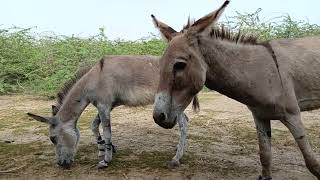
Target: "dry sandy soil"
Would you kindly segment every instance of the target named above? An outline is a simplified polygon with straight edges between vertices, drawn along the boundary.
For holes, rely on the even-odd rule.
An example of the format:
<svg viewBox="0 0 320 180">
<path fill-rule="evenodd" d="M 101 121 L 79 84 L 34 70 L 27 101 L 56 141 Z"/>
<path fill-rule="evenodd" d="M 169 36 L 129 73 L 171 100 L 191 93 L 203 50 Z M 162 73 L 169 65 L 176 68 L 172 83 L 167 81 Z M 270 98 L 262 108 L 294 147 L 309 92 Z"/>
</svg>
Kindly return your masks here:
<svg viewBox="0 0 320 180">
<path fill-rule="evenodd" d="M 90 107 L 84 112 L 78 124 L 80 128 L 81 138 L 79 149 L 74 166 L 69 170 L 62 170 L 54 164 L 54 150 L 47 137 L 47 126 L 31 120 L 25 113 L 32 112 L 44 115 L 49 115 L 52 102 L 42 97 L 16 95 L 12 96 L 0 96 L 0 179 L 99 179 L 103 178 L 114 179 L 228 179 L 254 179 L 259 175 L 260 167 L 256 134 L 253 121 L 250 112 L 242 105 L 215 92 L 206 92 L 200 94 L 201 111 L 195 115 L 188 107 L 187 112 L 190 118 L 187 150 L 183 158 L 181 167 L 174 170 L 168 170 L 165 163 L 173 157 L 179 134 L 177 127 L 171 130 L 162 129 L 153 122 L 152 115 L 152 106 L 134 108 L 122 107 L 116 108 L 112 113 L 113 141 L 118 147 L 118 151 L 109 167 L 103 170 L 97 170 L 95 166 L 97 162 L 97 150 L 94 138 L 90 130 L 90 123 L 96 112 L 94 108 Z M 307 170 L 301 155 L 292 137 L 284 126 L 278 121 L 272 121 L 273 166 L 272 170 L 274 179 L 315 179 Z M 320 140 L 319 136 L 320 118 L 320 111 L 303 112 L 303 120 L 308 132 L 309 137 L 315 151 L 320 155 Z"/>
</svg>

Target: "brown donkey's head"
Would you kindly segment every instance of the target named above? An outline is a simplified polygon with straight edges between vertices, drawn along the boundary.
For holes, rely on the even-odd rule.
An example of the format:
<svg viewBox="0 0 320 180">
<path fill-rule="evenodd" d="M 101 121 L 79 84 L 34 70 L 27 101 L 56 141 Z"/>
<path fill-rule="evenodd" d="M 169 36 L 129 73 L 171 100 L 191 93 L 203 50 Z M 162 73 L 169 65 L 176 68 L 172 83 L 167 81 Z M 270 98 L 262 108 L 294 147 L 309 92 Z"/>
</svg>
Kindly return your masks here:
<svg viewBox="0 0 320 180">
<path fill-rule="evenodd" d="M 203 17 L 192 24 L 188 24 L 182 31 L 178 32 L 164 23 L 159 21 L 152 15 L 153 21 L 155 25 L 161 33 L 164 39 L 168 42 L 168 46 L 160 60 L 160 81 L 155 100 L 153 116 L 154 119 L 157 124 L 164 128 L 173 128 L 176 123 L 178 117 L 185 109 L 191 101 L 194 96 L 203 88 L 206 78 L 207 66 L 204 60 L 204 58 L 199 49 L 198 42 L 197 40 L 199 36 L 206 35 L 210 32 L 215 24 L 230 1 L 226 0 L 220 8 Z"/>
</svg>

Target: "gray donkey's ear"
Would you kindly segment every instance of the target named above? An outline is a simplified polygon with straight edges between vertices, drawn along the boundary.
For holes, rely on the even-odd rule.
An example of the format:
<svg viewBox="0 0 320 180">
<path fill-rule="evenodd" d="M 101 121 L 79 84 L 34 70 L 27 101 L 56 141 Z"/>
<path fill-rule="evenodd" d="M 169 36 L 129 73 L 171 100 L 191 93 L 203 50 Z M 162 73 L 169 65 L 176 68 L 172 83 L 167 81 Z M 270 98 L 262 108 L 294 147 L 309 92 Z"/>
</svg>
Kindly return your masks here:
<svg viewBox="0 0 320 180">
<path fill-rule="evenodd" d="M 206 32 L 207 30 L 211 30 L 215 24 L 219 19 L 227 6 L 230 2 L 230 0 L 226 0 L 218 9 L 210 13 L 196 21 L 192 26 L 192 29 L 196 31 L 198 33 Z"/>
<path fill-rule="evenodd" d="M 176 31 L 171 27 L 164 23 L 160 21 L 152 14 L 151 17 L 153 21 L 154 25 L 160 32 L 163 39 L 167 42 L 171 41 L 171 40 L 177 33 L 177 31 Z"/>
<path fill-rule="evenodd" d="M 49 124 L 53 124 L 53 119 L 49 117 L 44 117 L 30 113 L 27 113 L 27 115 L 40 122 Z"/>
</svg>

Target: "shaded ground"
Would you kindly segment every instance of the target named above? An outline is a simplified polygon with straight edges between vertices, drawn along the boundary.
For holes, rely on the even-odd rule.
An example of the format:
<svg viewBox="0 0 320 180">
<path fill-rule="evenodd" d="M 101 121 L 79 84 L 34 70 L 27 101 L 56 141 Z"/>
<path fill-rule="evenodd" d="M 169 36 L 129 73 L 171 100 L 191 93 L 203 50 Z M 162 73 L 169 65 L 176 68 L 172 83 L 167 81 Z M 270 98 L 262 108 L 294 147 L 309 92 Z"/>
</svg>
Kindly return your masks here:
<svg viewBox="0 0 320 180">
<path fill-rule="evenodd" d="M 100 179 L 104 177 L 110 179 L 236 179 L 255 179 L 259 173 L 260 169 L 257 140 L 253 122 L 250 112 L 242 105 L 216 93 L 211 92 L 200 94 L 201 111 L 196 115 L 188 108 L 187 113 L 190 118 L 188 142 L 188 147 L 182 162 L 182 166 L 175 170 L 168 170 L 165 163 L 172 158 L 174 154 L 179 135 L 177 128 L 170 130 L 162 129 L 153 122 L 152 115 L 152 106 L 135 108 L 119 107 L 112 111 L 113 141 L 118 147 L 118 151 L 109 167 L 103 170 L 97 170 L 95 166 L 97 162 L 97 150 L 92 133 L 89 128 L 91 120 L 97 112 L 91 107 L 87 108 L 80 119 L 79 124 L 81 135 L 81 140 L 77 157 L 71 170 L 62 170 L 54 164 L 54 153 L 53 148 L 48 139 L 46 125 L 31 120 L 24 114 L 28 111 L 45 115 L 49 115 L 52 102 L 41 97 L 25 96 L 0 96 L 0 174 L 0 179 L 25 179 L 29 178 L 36 179 L 65 179 L 69 178 L 78 179 Z M 273 179 L 316 179 L 307 171 L 300 153 L 287 129 L 277 121 L 273 121 L 272 125 L 273 161 Z M 311 111 L 302 114 L 314 150 L 320 155 L 320 140 L 319 136 L 320 118 L 320 111 Z M 1 173 L 9 169 L 10 173 Z M 10 143 L 4 141 L 15 141 Z M 14 171 L 15 167 L 19 170 Z"/>
</svg>

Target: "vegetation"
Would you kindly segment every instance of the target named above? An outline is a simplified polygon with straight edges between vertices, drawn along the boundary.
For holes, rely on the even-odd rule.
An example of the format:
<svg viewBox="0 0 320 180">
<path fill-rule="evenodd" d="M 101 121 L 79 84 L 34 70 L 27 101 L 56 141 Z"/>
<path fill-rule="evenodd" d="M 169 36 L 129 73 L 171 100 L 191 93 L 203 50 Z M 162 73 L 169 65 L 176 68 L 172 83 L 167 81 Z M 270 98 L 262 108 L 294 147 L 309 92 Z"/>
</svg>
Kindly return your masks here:
<svg viewBox="0 0 320 180">
<path fill-rule="evenodd" d="M 268 40 L 282 38 L 294 38 L 308 36 L 316 35 L 320 35 L 320 25 L 315 24 L 311 24 L 305 20 L 295 20 L 288 14 L 283 15 L 278 17 L 274 17 L 269 19 L 261 19 L 259 13 L 263 10 L 260 8 L 253 13 L 246 13 L 242 14 L 236 11 L 236 16 L 230 17 L 224 23 L 235 31 L 239 31 L 239 30 L 255 34 L 259 37 L 260 40 Z"/>
<path fill-rule="evenodd" d="M 44 33 L 39 34 L 35 33 L 33 28 L 23 29 L 16 27 L 8 29 L 0 29 L 0 94 L 17 93 L 23 93 L 43 95 L 50 97 L 54 96 L 56 91 L 62 86 L 63 82 L 70 78 L 78 68 L 85 65 L 92 64 L 105 55 L 135 54 L 140 55 L 148 54 L 155 55 L 161 55 L 165 47 L 165 43 L 156 36 L 152 36 L 146 39 L 141 39 L 134 41 L 119 40 L 113 41 L 107 39 L 103 28 L 99 29 L 100 33 L 94 36 L 85 38 L 74 36 L 66 36 Z M 289 38 L 313 35 L 320 35 L 320 25 L 312 24 L 304 20 L 294 20 L 289 15 L 273 18 L 269 20 L 262 20 L 259 16 L 261 9 L 251 14 L 247 13 L 242 14 L 237 12 L 236 16 L 230 17 L 224 23 L 233 30 L 237 31 L 241 29 L 244 31 L 257 34 L 261 40 L 267 40 L 279 38 Z"/>
</svg>

